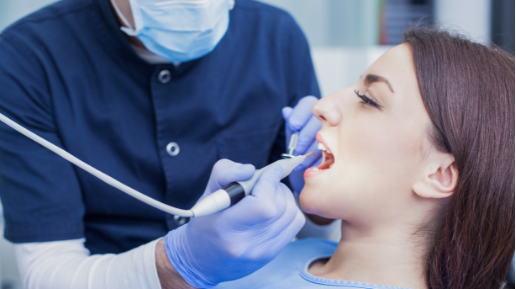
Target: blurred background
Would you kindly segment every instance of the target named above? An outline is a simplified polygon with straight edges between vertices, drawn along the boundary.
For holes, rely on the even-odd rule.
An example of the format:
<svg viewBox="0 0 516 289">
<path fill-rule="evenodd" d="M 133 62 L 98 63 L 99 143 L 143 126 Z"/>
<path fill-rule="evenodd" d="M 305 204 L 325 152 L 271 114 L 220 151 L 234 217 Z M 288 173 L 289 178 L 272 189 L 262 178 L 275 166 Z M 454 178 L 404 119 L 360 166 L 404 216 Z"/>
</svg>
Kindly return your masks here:
<svg viewBox="0 0 516 289">
<path fill-rule="evenodd" d="M 514 55 L 515 13 L 515 0 L 509 0 L 259 0 L 288 11 L 297 21 L 306 35 L 312 50 L 312 55 L 322 94 L 326 95 L 341 88 L 354 84 L 365 69 L 389 48 L 401 42 L 403 31 L 408 27 L 417 23 L 428 24 L 438 23 L 467 35 L 470 39 L 488 45 L 495 43 Z M 0 31 L 18 19 L 57 0 L 0 0 Z M 0 237 L 0 289 L 22 289 L 11 244 Z M 0 230 L 3 235 L 3 214 L 0 218 Z"/>
</svg>

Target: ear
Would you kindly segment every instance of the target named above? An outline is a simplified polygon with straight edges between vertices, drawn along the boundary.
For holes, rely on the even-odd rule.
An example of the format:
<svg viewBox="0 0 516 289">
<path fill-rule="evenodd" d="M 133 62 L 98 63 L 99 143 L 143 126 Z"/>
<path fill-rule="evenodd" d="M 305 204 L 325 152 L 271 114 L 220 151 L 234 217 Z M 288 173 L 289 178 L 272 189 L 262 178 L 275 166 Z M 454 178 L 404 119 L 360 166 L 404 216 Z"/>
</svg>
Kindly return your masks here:
<svg viewBox="0 0 516 289">
<path fill-rule="evenodd" d="M 432 164 L 429 164 L 422 176 L 418 181 L 413 184 L 412 189 L 415 193 L 421 197 L 438 199 L 450 197 L 453 193 L 456 187 L 458 180 L 458 170 L 453 155 L 446 153 L 439 153 L 440 156 L 436 159 L 438 160 Z"/>
</svg>

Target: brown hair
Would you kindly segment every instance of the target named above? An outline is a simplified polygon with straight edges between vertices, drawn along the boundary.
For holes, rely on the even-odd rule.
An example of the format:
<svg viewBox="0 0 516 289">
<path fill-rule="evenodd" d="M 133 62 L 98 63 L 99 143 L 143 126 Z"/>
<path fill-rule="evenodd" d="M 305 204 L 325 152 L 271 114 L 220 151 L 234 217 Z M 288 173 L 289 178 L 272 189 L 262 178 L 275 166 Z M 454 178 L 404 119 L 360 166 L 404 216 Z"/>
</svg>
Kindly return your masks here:
<svg viewBox="0 0 516 289">
<path fill-rule="evenodd" d="M 458 184 L 445 212 L 438 221 L 437 228 L 428 257 L 426 275 L 428 287 L 432 289 L 489 288 L 498 289 L 502 286 L 515 248 L 514 223 L 515 204 L 514 199 L 514 138 L 515 59 L 510 55 L 496 46 L 491 48 L 470 41 L 462 36 L 430 27 L 408 29 L 404 35 L 404 42 L 410 45 L 420 92 L 426 108 L 433 123 L 431 138 L 437 148 L 454 156 L 459 173 Z"/>
</svg>

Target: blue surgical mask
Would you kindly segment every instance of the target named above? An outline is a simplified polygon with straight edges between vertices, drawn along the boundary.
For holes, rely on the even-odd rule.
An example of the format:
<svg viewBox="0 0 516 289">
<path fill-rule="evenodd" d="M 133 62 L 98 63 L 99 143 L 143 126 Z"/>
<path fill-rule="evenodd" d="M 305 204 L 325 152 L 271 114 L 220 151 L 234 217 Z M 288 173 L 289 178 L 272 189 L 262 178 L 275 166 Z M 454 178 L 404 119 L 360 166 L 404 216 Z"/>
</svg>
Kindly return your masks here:
<svg viewBox="0 0 516 289">
<path fill-rule="evenodd" d="M 199 58 L 211 52 L 226 33 L 229 23 L 229 11 L 234 7 L 234 0 L 170 0 L 166 1 L 150 0 L 130 0 L 135 27 L 131 26 L 119 10 L 115 3 L 111 0 L 117 13 L 127 27 L 120 28 L 128 35 L 137 37 L 149 51 L 172 62 L 185 62 Z"/>
</svg>

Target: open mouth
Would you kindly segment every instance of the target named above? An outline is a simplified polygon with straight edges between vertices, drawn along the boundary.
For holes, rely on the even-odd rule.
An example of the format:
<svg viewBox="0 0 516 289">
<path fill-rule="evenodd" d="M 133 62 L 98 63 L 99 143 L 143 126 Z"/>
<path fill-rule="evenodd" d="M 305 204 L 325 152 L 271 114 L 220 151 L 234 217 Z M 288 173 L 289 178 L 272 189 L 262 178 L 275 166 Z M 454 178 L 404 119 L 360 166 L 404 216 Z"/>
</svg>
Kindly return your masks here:
<svg viewBox="0 0 516 289">
<path fill-rule="evenodd" d="M 311 168 L 316 171 L 331 169 L 334 164 L 334 157 L 330 150 L 327 149 L 322 143 L 318 143 L 318 149 L 322 150 L 323 157 L 323 161 L 322 162 L 319 166 Z"/>
<path fill-rule="evenodd" d="M 318 149 L 322 150 L 323 157 L 323 161 L 322 162 L 319 166 L 310 168 L 305 171 L 304 176 L 305 178 L 309 178 L 320 174 L 332 168 L 334 164 L 334 156 L 329 149 L 326 148 L 323 144 L 319 142 L 318 147 Z"/>
<path fill-rule="evenodd" d="M 312 167 L 305 170 L 304 176 L 305 178 L 309 178 L 320 174 L 325 172 L 332 168 L 335 162 L 335 159 L 333 154 L 327 147 L 327 145 L 322 136 L 320 133 L 317 133 L 316 137 L 318 144 L 318 149 L 322 150 L 323 160 L 320 165 L 316 167 Z"/>
</svg>

